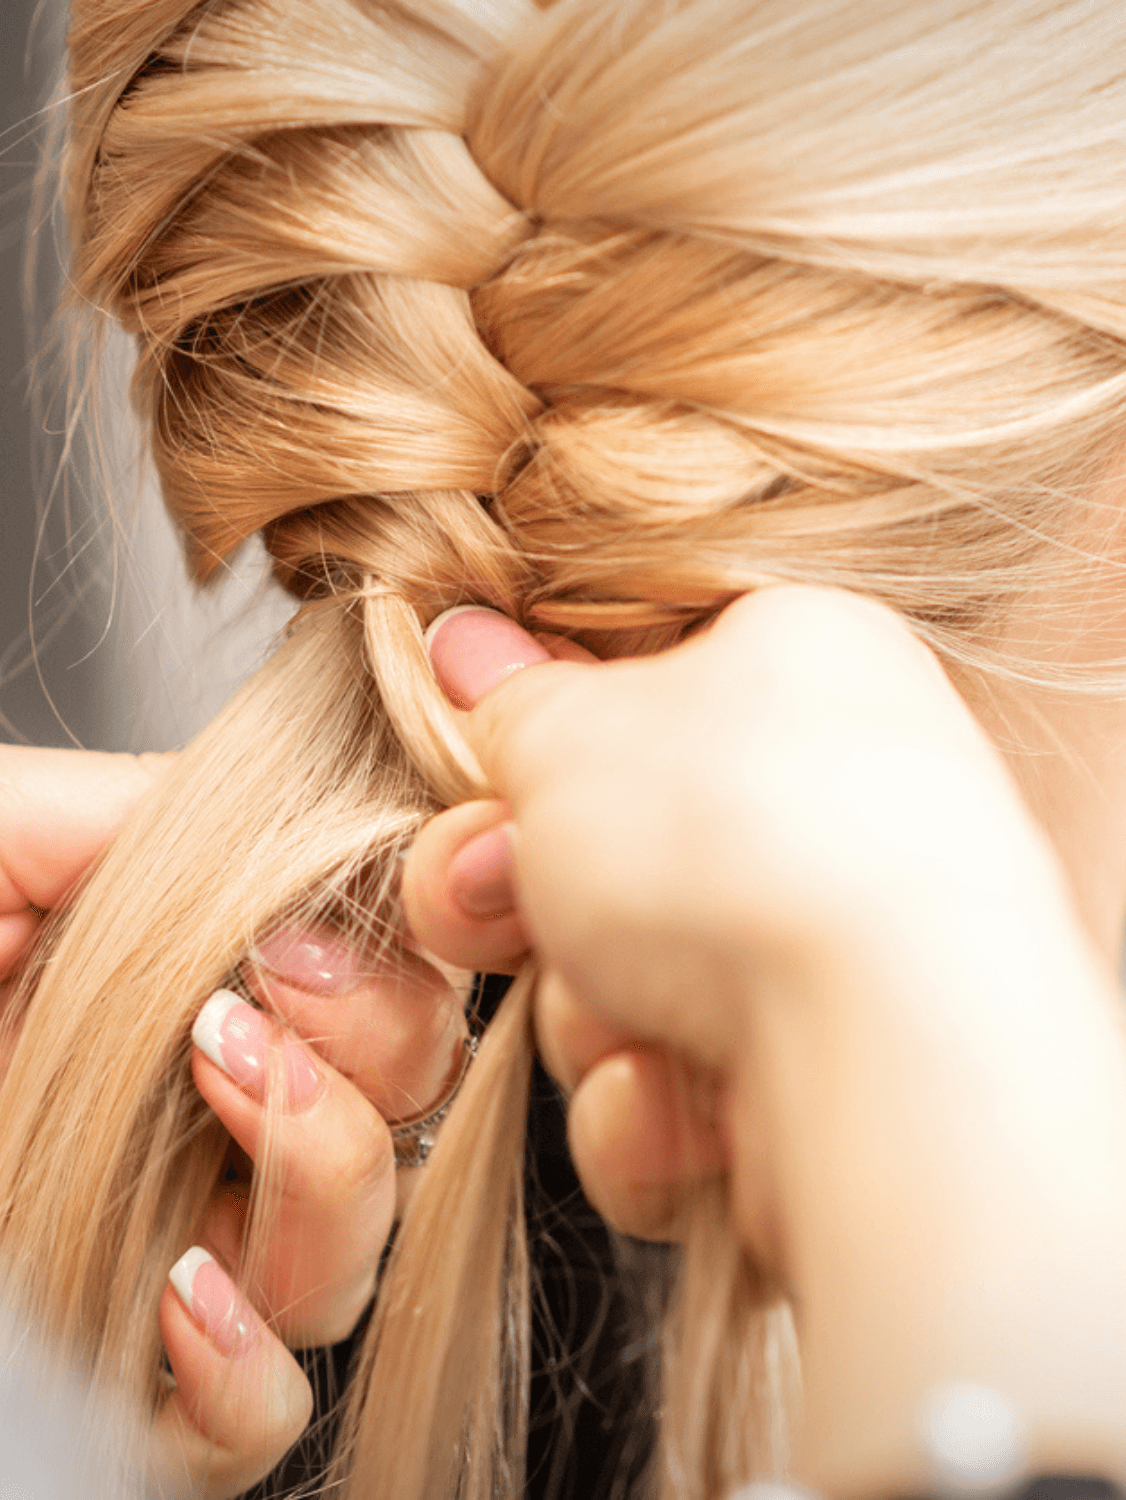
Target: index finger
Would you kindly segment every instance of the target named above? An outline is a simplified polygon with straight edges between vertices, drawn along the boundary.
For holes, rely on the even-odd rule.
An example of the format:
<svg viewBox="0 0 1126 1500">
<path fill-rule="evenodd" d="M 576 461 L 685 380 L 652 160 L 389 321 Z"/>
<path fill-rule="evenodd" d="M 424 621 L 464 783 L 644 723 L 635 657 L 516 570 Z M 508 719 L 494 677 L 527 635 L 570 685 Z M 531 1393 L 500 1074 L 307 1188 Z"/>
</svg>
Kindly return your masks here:
<svg viewBox="0 0 1126 1500">
<path fill-rule="evenodd" d="M 6 971 L 27 942 L 42 912 L 54 906 L 99 854 L 159 772 L 167 757 L 157 755 L 134 755 L 0 745 L 0 973 Z"/>
</svg>

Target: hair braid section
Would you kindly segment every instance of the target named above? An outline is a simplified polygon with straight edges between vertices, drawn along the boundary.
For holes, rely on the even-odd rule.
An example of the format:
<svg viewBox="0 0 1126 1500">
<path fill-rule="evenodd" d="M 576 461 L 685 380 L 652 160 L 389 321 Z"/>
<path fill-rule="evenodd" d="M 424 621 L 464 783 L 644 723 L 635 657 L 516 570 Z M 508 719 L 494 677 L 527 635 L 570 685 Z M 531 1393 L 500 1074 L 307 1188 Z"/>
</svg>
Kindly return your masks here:
<svg viewBox="0 0 1126 1500">
<path fill-rule="evenodd" d="M 283 0 L 229 0 L 220 4 L 173 0 L 138 6 L 135 0 L 76 0 L 71 12 L 70 53 L 73 98 L 68 169 L 72 218 L 90 273 L 84 293 L 113 284 L 113 267 L 131 263 L 150 234 L 181 208 L 194 189 L 231 155 L 251 153 L 257 136 L 304 126 L 412 126 L 460 133 L 470 91 L 483 64 L 530 12 L 525 0 L 487 0 L 472 6 L 451 0 L 378 4 L 357 0 L 317 0 L 317 4 L 288 4 Z"/>
<path fill-rule="evenodd" d="M 356 275 L 264 297 L 253 306 L 217 312 L 161 360 L 142 358 L 134 387 L 138 403 L 152 412 L 154 456 L 169 507 L 189 538 L 194 569 L 201 579 L 253 532 L 299 510 L 350 495 L 417 495 L 433 490 L 491 491 L 538 403 L 481 345 L 464 291 L 430 282 Z"/>
<path fill-rule="evenodd" d="M 1006 616 L 1030 588 L 1058 589 L 1079 545 L 1097 554 L 1106 526 L 1096 495 L 1106 479 L 1126 407 L 1126 342 L 995 286 L 953 285 L 932 289 L 749 253 L 730 241 L 585 224 L 548 226 L 471 298 L 482 336 L 504 365 L 544 402 L 527 458 L 497 498 L 496 513 L 547 579 L 528 609 L 546 624 L 581 628 L 596 618 L 631 620 L 641 599 L 704 613 L 768 576 L 798 578 L 866 591 L 904 611 L 943 656 L 981 669 L 1035 672 L 1037 667 L 992 649 Z"/>
<path fill-rule="evenodd" d="M 1060 299 L 1122 335 L 1124 279 L 1120 249 L 1126 216 L 1121 170 L 1121 62 L 1126 16 L 1114 0 L 942 0 L 921 4 L 874 0 L 848 8 L 807 0 L 618 0 L 609 45 L 604 0 L 564 0 L 521 37 L 475 99 L 466 132 L 475 156 L 501 191 L 545 222 L 600 221 L 733 241 L 758 254 L 927 287 L 964 283 L 1015 287 L 1030 298 Z"/>
<path fill-rule="evenodd" d="M 492 189 L 473 162 L 462 139 L 450 132 L 423 129 L 341 127 L 329 130 L 291 129 L 259 138 L 250 152 L 232 155 L 159 237 L 140 248 L 122 288 L 120 316 L 152 345 L 167 345 L 183 337 L 184 330 L 221 308 L 248 302 L 271 286 L 286 287 L 348 273 L 411 277 L 468 290 L 488 278 L 529 231 L 528 221 Z M 114 261 L 124 262 L 119 240 L 114 241 Z M 89 266 L 90 274 L 102 282 L 104 268 Z"/>
<path fill-rule="evenodd" d="M 270 0 L 194 9 L 150 55 L 107 121 L 87 208 L 79 286 L 138 335 L 140 351 L 133 396 L 152 429 L 154 456 L 170 507 L 186 532 L 193 570 L 206 579 L 227 554 L 262 526 L 288 557 L 281 518 L 351 495 L 422 495 L 431 490 L 493 490 L 538 401 L 492 359 L 477 338 L 466 290 L 491 275 L 533 226 L 490 186 L 454 132 L 464 108 L 472 77 L 522 12 L 513 2 L 463 10 L 453 4 L 371 6 L 349 0 L 280 8 Z M 343 37 L 358 88 L 335 81 Z M 196 96 L 202 88 L 224 95 L 226 115 Z M 256 114 L 250 97 L 269 96 L 276 118 Z M 446 113 L 434 107 L 435 91 L 445 91 Z"/>
</svg>

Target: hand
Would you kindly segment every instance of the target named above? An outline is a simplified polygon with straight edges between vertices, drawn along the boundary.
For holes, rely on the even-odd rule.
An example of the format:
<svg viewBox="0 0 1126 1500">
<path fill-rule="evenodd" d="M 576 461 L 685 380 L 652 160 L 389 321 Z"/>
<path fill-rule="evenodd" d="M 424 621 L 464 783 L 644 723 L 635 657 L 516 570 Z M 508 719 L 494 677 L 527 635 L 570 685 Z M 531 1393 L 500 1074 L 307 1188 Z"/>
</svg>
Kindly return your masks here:
<svg viewBox="0 0 1126 1500">
<path fill-rule="evenodd" d="M 0 745 L 0 980 L 11 979 L 35 937 L 44 914 L 62 900 L 108 842 L 141 795 L 159 775 L 167 756 L 108 754 Z"/>
<path fill-rule="evenodd" d="M 378 1262 L 409 1173 L 396 1177 L 389 1121 L 427 1109 L 443 1091 L 465 1028 L 463 1000 L 446 975 L 410 952 L 371 966 L 323 931 L 287 929 L 263 943 L 243 976 L 260 1009 L 244 1005 L 242 1045 L 227 1048 L 221 1024 L 210 1031 L 219 1065 L 196 1047 L 191 1064 L 198 1087 L 237 1143 L 227 1181 L 216 1190 L 195 1250 L 176 1279 L 187 1300 L 169 1285 L 160 1304 L 160 1323 L 176 1386 L 156 1420 L 157 1464 L 200 1494 L 217 1497 L 239 1494 L 273 1469 L 307 1424 L 311 1406 L 309 1382 L 287 1348 L 332 1343 L 350 1333 L 372 1294 Z M 0 747 L 0 980 L 14 978 L 46 911 L 63 900 L 161 772 L 164 758 Z M 226 1274 L 238 1263 L 249 1200 L 249 1166 L 258 1153 L 264 1122 L 259 1090 L 269 1053 L 279 1049 L 291 1081 L 289 1105 L 276 1126 L 275 1151 L 283 1195 L 247 1306 Z"/>
<path fill-rule="evenodd" d="M 595 1202 L 644 1217 L 653 1182 L 666 1211 L 683 1179 L 727 1160 L 736 1223 L 747 1244 L 795 1290 L 806 1384 L 800 1468 L 833 1491 L 920 1484 L 914 1414 L 932 1384 L 954 1375 L 998 1386 L 1023 1409 L 1042 1463 L 1122 1463 L 1126 1314 L 1117 1266 L 1126 1249 L 1126 1057 L 1113 987 L 1076 920 L 1057 862 L 997 754 L 935 661 L 888 610 L 834 591 L 776 587 L 738 602 L 709 631 L 654 659 L 604 664 L 550 663 L 550 650 L 476 615 L 455 616 L 431 641 L 435 665 L 489 778 L 505 802 L 455 809 L 424 829 L 405 870 L 404 899 L 412 929 L 434 951 L 462 963 L 514 958 L 530 940 L 544 971 L 537 1018 L 542 1051 L 573 1092 L 570 1129 L 578 1167 Z M 715 1123 L 692 1103 L 714 1078 Z"/>
<path fill-rule="evenodd" d="M 262 943 L 245 967 L 243 978 L 257 1006 L 226 990 L 210 998 L 194 1028 L 193 1074 L 198 1087 L 239 1148 L 206 1216 L 199 1243 L 179 1266 L 161 1301 L 161 1327 L 176 1386 L 157 1423 L 162 1445 L 198 1490 L 215 1497 L 239 1494 L 272 1469 L 306 1426 L 310 1413 L 310 1388 L 288 1349 L 328 1345 L 349 1336 L 374 1293 L 379 1262 L 410 1173 L 396 1175 L 390 1121 L 420 1114 L 443 1094 L 466 1028 L 463 998 L 440 971 L 414 954 L 399 952 L 370 965 L 327 930 L 290 928 Z M 250 1176 L 267 1130 L 264 1090 L 272 1055 L 284 1083 L 284 1110 L 273 1126 L 273 1160 L 282 1194 L 247 1304 L 226 1274 L 240 1259 L 248 1219 Z"/>
</svg>

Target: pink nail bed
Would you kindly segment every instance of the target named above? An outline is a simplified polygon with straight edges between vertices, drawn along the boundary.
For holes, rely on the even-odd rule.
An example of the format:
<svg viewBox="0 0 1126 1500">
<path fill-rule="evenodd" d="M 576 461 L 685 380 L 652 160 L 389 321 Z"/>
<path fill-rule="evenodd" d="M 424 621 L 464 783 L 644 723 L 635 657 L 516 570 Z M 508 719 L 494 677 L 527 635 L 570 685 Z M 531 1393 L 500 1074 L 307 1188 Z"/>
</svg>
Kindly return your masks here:
<svg viewBox="0 0 1126 1500">
<path fill-rule="evenodd" d="M 467 915 L 476 918 L 489 918 L 507 915 L 515 908 L 512 851 L 508 824 L 503 824 L 476 836 L 463 846 L 451 860 L 448 873 L 449 887 L 454 900 Z"/>
<path fill-rule="evenodd" d="M 263 967 L 284 981 L 298 988 L 320 994 L 341 994 L 356 989 L 364 978 L 352 947 L 334 936 L 315 929 L 294 926 L 279 929 L 257 945 L 254 955 Z"/>
<path fill-rule="evenodd" d="M 318 1096 L 322 1087 L 322 1076 L 303 1048 L 293 1040 L 286 1038 L 284 1045 L 286 1088 L 286 1106 L 291 1110 L 299 1110 L 307 1106 Z"/>
<path fill-rule="evenodd" d="M 265 1099 L 269 1056 L 273 1043 L 272 1027 L 265 1016 L 232 991 L 219 990 L 209 998 L 193 1025 L 192 1038 L 196 1046 L 241 1087 L 260 1100 Z M 285 1037 L 282 1042 L 285 1073 L 286 1107 L 297 1110 L 310 1103 L 320 1090 L 322 1082 L 320 1073 L 304 1049 L 293 1038 Z"/>
<path fill-rule="evenodd" d="M 169 1274 L 171 1284 L 188 1311 L 219 1350 L 227 1354 L 247 1352 L 260 1341 L 261 1330 L 248 1302 L 210 1254 L 199 1246 L 193 1246 L 176 1262 Z"/>
<path fill-rule="evenodd" d="M 434 671 L 439 683 L 454 706 L 463 709 L 471 708 L 515 671 L 552 660 L 551 654 L 533 637 L 508 616 L 481 606 L 459 606 L 438 616 L 426 632 L 426 642 Z"/>
</svg>

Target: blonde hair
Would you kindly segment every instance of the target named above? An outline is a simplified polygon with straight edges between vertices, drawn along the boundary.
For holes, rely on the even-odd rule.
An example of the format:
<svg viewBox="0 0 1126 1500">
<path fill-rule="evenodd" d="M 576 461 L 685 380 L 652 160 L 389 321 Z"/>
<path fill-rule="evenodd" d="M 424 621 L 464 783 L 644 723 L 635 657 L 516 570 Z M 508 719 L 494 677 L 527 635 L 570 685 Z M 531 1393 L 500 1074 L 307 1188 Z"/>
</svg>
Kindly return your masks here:
<svg viewBox="0 0 1126 1500">
<path fill-rule="evenodd" d="M 488 792 L 428 669 L 422 630 L 443 607 L 478 600 L 611 653 L 656 649 L 769 577 L 837 584 L 888 600 L 945 659 L 966 669 L 1084 687 L 1087 680 L 1021 652 L 1002 628 L 1015 603 L 1058 597 L 1084 549 L 1099 554 L 1100 493 L 1126 414 L 1126 191 L 1120 169 L 1126 11 L 1110 0 L 560 0 L 547 10 L 516 0 L 73 0 L 69 178 L 77 292 L 137 335 L 136 403 L 151 425 L 153 458 L 200 582 L 257 530 L 302 605 L 287 641 L 144 804 L 65 917 L 23 998 L 29 1012 L 0 1101 L 0 1198 L 9 1271 L 25 1303 L 98 1371 L 153 1404 L 159 1397 L 156 1300 L 213 1187 L 226 1142 L 190 1084 L 188 1029 L 205 995 L 237 967 L 256 935 L 307 901 L 343 920 L 365 902 L 379 918 L 394 853 L 435 808 Z M 520 1156 L 530 1054 L 528 972 L 503 1006 L 401 1230 L 353 1391 L 336 1473 L 347 1492 L 403 1500 L 514 1495 L 522 1488 L 527 1334 Z M 693 1207 L 663 1395 L 662 1494 L 705 1499 L 784 1464 L 785 1311 L 733 1239 L 718 1183 Z M 269 1211 L 269 1164 L 260 1164 L 247 1264 Z"/>
</svg>

